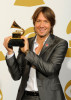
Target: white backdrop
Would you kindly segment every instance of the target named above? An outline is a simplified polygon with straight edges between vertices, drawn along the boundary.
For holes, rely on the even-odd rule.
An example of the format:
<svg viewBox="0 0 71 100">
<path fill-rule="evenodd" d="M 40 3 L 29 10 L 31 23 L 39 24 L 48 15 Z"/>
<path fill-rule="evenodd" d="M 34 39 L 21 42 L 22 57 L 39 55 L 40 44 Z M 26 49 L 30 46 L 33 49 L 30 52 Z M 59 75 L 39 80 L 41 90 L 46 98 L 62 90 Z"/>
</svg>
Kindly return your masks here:
<svg viewBox="0 0 71 100">
<path fill-rule="evenodd" d="M 44 2 L 44 4 L 38 5 L 37 6 L 37 2 L 35 6 L 18 6 L 14 5 L 15 1 L 16 0 L 0 0 L 0 50 L 4 55 L 5 56 L 7 52 L 3 45 L 4 38 L 11 35 L 11 28 L 10 28 L 14 20 L 23 28 L 26 30 L 27 29 L 31 27 L 33 27 L 32 18 L 31 18 L 36 8 L 40 6 L 50 6 L 48 7 L 52 8 L 56 15 L 56 24 L 54 28 L 54 34 L 58 36 L 67 40 L 69 44 L 69 40 L 71 39 L 71 34 L 68 34 L 67 33 L 67 27 L 69 23 L 71 20 L 71 0 L 40 0 Z M 6 62 L 5 60 L 1 60 L 0 63 L 0 90 L 1 90 L 3 95 L 3 99 L 1 98 L 1 94 L 0 96 L 0 100 L 16 100 L 17 91 L 20 83 L 20 79 L 19 81 L 13 81 L 10 75 L 7 67 Z M 71 57 L 66 57 L 63 63 L 60 73 L 59 77 L 63 88 L 63 91 L 65 87 L 68 81 L 69 82 L 71 79 Z M 68 88 L 66 92 L 69 97 L 71 98 L 71 93 L 70 91 L 71 87 Z M 14 50 L 16 53 L 17 56 L 17 51 L 15 47 Z M 71 23 L 69 27 L 71 30 Z M 24 2 L 24 0 L 23 0 L 23 4 Z M 37 1 L 38 0 L 34 0 L 35 1 Z M 28 0 L 26 0 L 28 1 L 30 0 Z M 33 0 L 31 0 L 32 2 Z M 71 33 L 71 31 L 69 32 Z M 70 46 L 69 48 L 71 48 Z"/>
</svg>

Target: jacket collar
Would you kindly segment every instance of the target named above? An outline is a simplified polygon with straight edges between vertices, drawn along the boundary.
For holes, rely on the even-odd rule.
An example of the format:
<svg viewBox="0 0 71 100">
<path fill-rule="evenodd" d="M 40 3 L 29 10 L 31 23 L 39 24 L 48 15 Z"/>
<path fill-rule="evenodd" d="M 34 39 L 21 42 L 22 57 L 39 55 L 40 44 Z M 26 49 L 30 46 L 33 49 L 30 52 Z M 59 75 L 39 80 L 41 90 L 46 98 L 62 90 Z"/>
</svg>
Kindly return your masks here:
<svg viewBox="0 0 71 100">
<path fill-rule="evenodd" d="M 44 53 L 46 50 L 48 48 L 53 44 L 54 40 L 54 35 L 52 34 L 50 34 L 48 38 L 46 40 L 42 49 L 40 53 L 40 55 Z M 32 51 L 33 51 L 34 42 L 36 38 L 36 35 L 35 37 L 28 39 L 30 40 L 29 43 L 31 44 L 29 44 L 31 52 Z"/>
</svg>

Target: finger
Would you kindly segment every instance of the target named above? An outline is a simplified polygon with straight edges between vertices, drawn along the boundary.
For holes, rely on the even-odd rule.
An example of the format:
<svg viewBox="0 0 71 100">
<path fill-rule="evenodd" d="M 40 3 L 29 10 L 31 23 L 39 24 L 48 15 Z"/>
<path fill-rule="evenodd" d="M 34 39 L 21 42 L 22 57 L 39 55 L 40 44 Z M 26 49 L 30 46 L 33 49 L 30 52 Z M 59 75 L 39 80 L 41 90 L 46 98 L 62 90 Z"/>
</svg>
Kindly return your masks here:
<svg viewBox="0 0 71 100">
<path fill-rule="evenodd" d="M 11 38 L 11 36 L 4 38 L 4 43 L 3 44 L 6 48 L 8 43 Z"/>
</svg>

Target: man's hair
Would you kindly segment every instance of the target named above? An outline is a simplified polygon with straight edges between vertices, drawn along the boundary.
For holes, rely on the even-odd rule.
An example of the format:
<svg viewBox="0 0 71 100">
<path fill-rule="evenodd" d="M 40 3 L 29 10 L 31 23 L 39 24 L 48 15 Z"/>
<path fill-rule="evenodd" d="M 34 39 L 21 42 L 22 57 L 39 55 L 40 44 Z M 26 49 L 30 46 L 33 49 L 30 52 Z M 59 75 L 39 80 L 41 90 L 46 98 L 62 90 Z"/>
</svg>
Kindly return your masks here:
<svg viewBox="0 0 71 100">
<path fill-rule="evenodd" d="M 53 27 L 55 24 L 55 14 L 52 9 L 48 7 L 43 6 L 38 8 L 37 8 L 32 17 L 34 26 L 35 24 L 35 23 L 40 12 L 42 12 L 45 18 L 49 20 L 51 25 L 51 28 L 50 33 L 53 34 Z"/>
</svg>

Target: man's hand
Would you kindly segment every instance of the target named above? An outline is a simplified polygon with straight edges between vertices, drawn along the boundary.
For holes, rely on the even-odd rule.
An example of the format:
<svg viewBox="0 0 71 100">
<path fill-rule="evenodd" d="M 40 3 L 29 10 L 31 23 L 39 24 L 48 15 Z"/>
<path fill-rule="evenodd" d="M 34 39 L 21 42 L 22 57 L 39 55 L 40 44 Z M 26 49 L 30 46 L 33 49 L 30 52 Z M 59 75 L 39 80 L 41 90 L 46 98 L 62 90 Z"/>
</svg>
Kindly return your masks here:
<svg viewBox="0 0 71 100">
<path fill-rule="evenodd" d="M 10 37 L 6 37 L 4 40 L 4 43 L 3 44 L 6 49 L 7 50 L 9 55 L 13 53 L 13 48 L 9 48 L 8 45 L 9 41 L 11 38 L 11 36 L 8 36 Z"/>
<path fill-rule="evenodd" d="M 29 46 L 28 39 L 26 37 L 22 36 L 21 35 L 21 39 L 24 39 L 24 47 L 21 47 L 21 51 L 24 53 L 26 53 L 27 50 L 29 50 Z"/>
</svg>

